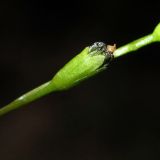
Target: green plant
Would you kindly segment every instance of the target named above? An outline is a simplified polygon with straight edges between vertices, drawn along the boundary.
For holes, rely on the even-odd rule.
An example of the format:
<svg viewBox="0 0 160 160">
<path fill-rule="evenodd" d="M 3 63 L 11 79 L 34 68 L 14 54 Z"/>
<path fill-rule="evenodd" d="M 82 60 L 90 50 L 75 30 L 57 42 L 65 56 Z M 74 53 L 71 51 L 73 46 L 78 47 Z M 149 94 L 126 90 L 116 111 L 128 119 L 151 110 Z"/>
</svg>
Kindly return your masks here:
<svg viewBox="0 0 160 160">
<path fill-rule="evenodd" d="M 34 101 L 39 98 L 48 94 L 51 92 L 60 91 L 66 90 L 78 84 L 85 79 L 86 79 L 106 69 L 110 62 L 113 58 L 117 58 L 130 52 L 135 51 L 144 46 L 150 44 L 154 42 L 160 42 L 160 23 L 159 23 L 154 30 L 153 33 L 136 40 L 121 47 L 116 50 L 115 49 L 115 45 L 113 46 L 108 45 L 107 48 L 104 43 L 100 42 L 96 42 L 91 46 L 87 47 L 80 53 L 76 56 L 61 69 L 60 69 L 57 73 L 53 78 L 53 79 L 23 95 L 18 98 L 9 104 L 0 109 L 0 116 L 1 116 L 11 111 L 19 108 L 29 103 Z"/>
</svg>

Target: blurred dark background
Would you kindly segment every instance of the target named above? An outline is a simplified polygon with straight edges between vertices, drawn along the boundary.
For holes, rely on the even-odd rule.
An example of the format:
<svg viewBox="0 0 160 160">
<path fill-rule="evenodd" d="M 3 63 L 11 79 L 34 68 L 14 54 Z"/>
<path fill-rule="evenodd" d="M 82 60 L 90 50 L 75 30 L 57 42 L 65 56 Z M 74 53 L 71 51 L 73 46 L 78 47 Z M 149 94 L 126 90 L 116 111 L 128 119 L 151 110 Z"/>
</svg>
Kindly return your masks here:
<svg viewBox="0 0 160 160">
<path fill-rule="evenodd" d="M 68 91 L 59 93 L 52 94 L 25 107 L 0 118 L 0 160 L 47 160 L 51 159 L 58 160 L 133 160 L 155 160 L 160 158 L 160 93 L 160 76 L 159 72 L 160 66 L 160 44 L 156 43 L 143 48 L 138 51 L 116 59 L 108 69 L 102 73 L 88 80 Z M 22 1 L 18 0 L 0 0 L 0 91 L 0 106 L 3 106 L 27 91 L 51 79 L 54 74 L 69 60 L 78 53 L 85 47 L 96 41 L 102 41 L 108 44 L 116 43 L 118 47 L 147 34 L 151 32 L 160 20 L 160 6 L 158 2 L 136 1 L 118 0 L 110 1 L 105 0 L 91 1 L 80 0 L 70 1 L 26 0 Z"/>
</svg>

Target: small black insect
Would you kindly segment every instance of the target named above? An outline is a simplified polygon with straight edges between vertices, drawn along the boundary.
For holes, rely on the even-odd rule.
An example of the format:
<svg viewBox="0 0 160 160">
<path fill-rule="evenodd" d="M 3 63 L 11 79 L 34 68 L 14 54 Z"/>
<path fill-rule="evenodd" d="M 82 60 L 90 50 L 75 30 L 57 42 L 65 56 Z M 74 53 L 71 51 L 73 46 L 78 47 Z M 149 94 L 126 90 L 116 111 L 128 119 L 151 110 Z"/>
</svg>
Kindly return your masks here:
<svg viewBox="0 0 160 160">
<path fill-rule="evenodd" d="M 94 44 L 90 46 L 90 52 L 96 51 L 96 50 L 100 51 L 105 52 L 107 48 L 106 49 L 106 45 L 102 42 L 95 42 Z"/>
<path fill-rule="evenodd" d="M 112 61 L 114 57 L 113 53 L 116 49 L 116 45 L 115 44 L 113 45 L 106 45 L 105 43 L 101 42 L 95 42 L 94 44 L 90 46 L 90 50 L 88 51 L 92 54 L 90 55 L 93 55 L 97 53 L 97 51 L 101 51 L 102 53 L 103 54 L 104 54 L 106 58 L 105 57 L 105 62 L 107 65 Z"/>
</svg>

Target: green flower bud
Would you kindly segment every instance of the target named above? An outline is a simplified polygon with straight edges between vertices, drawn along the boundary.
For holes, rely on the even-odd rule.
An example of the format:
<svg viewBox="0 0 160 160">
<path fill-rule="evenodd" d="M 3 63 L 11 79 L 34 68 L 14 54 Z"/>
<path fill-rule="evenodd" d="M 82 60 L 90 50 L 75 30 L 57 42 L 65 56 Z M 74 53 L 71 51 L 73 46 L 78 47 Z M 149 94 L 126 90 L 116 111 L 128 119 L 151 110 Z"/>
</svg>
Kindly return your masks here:
<svg viewBox="0 0 160 160">
<path fill-rule="evenodd" d="M 113 46 L 108 45 L 108 46 L 101 42 L 97 42 L 92 45 L 88 47 L 85 48 L 81 53 L 76 56 L 70 61 L 53 77 L 52 81 L 51 81 L 56 89 L 57 90 L 65 90 L 72 87 L 76 85 L 83 80 L 88 78 L 98 73 L 103 70 L 108 66 L 110 62 L 113 58 L 113 53 L 115 49 L 115 45 Z"/>
</svg>

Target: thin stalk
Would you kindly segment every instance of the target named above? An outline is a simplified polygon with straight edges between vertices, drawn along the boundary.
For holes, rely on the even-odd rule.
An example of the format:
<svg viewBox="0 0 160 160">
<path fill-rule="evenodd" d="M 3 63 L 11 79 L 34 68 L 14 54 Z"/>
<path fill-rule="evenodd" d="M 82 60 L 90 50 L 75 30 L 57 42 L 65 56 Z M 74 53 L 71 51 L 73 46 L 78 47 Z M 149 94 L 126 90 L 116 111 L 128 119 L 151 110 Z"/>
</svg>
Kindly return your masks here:
<svg viewBox="0 0 160 160">
<path fill-rule="evenodd" d="M 12 102 L 0 109 L 0 116 L 1 116 L 11 111 L 19 108 L 36 100 L 45 95 L 49 94 L 50 92 L 54 92 L 55 88 L 53 84 L 52 84 L 51 81 L 47 82 L 32 90 L 28 92 L 16 99 Z"/>
<path fill-rule="evenodd" d="M 150 34 L 140 38 L 121 47 L 117 49 L 114 53 L 114 57 L 117 58 L 128 53 L 135 51 L 141 48 L 142 47 L 143 47 L 154 42 L 160 42 L 160 22 L 155 28 L 153 32 Z"/>
<path fill-rule="evenodd" d="M 149 35 L 143 37 L 127 44 L 117 49 L 114 53 L 114 57 L 117 58 L 126 54 L 130 52 L 136 51 L 137 50 L 144 46 L 145 46 L 154 42 L 155 42 L 155 36 L 154 38 L 153 34 L 149 34 Z"/>
</svg>

